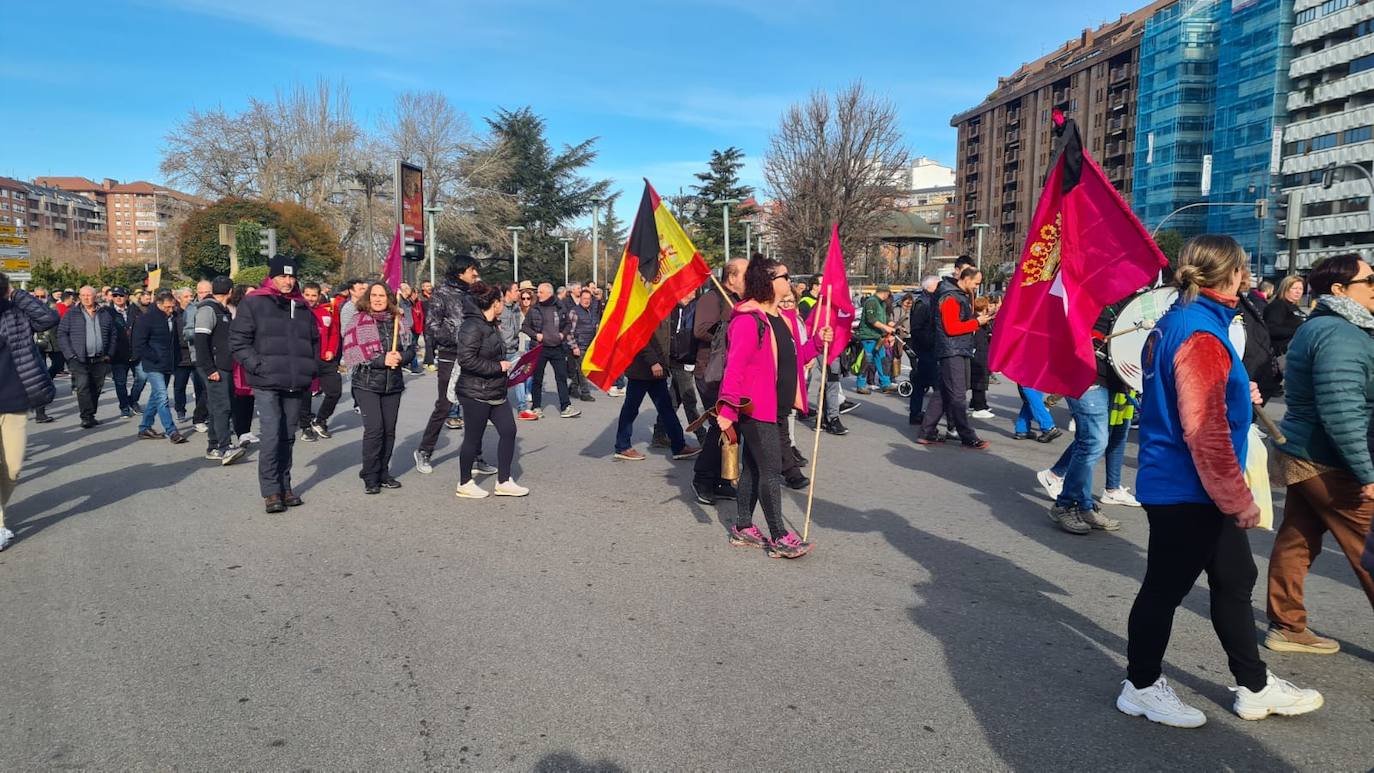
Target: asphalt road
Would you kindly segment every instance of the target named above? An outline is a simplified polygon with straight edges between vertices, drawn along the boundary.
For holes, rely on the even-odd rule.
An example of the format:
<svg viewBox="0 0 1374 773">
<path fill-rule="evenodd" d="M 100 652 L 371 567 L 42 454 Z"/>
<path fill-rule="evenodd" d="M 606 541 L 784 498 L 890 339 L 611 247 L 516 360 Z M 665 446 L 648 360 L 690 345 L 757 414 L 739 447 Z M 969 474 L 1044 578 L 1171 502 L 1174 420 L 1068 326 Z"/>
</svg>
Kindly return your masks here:
<svg viewBox="0 0 1374 773">
<path fill-rule="evenodd" d="M 8 518 L 19 539 L 0 559 L 0 769 L 128 769 L 887 770 L 1368 770 L 1374 763 L 1374 617 L 1334 544 L 1317 560 L 1308 588 L 1313 628 L 1342 641 L 1344 651 L 1331 657 L 1266 654 L 1275 672 L 1325 692 L 1326 707 L 1312 716 L 1247 723 L 1230 714 L 1229 673 L 1208 621 L 1205 587 L 1194 592 L 1178 615 L 1165 673 L 1210 719 L 1202 730 L 1172 730 L 1117 713 L 1113 703 L 1124 675 L 1125 621 L 1143 570 L 1147 533 L 1142 510 L 1111 508 L 1125 524 L 1118 534 L 1068 535 L 1052 526 L 1033 476 L 1063 449 L 1009 439 L 1014 390 L 995 387 L 996 420 L 978 423 L 994 443 L 991 452 L 916 447 L 896 397 L 864 397 L 846 438 L 822 437 L 812 555 L 790 563 L 726 545 L 724 526 L 734 507 L 701 508 L 687 496 L 691 467 L 646 446 L 652 409 L 641 415 L 636 439 L 650 459 L 632 464 L 609 459 L 618 400 L 602 396 L 578 419 L 521 423 L 517 478 L 534 492 L 527 499 L 456 500 L 457 434 L 445 432 L 431 476 L 416 475 L 409 462 L 433 398 L 433 376 L 415 378 L 403 404 L 395 470 L 406 488 L 365 497 L 358 476 L 359 418 L 345 411 L 333 440 L 296 445 L 296 480 L 307 505 L 275 517 L 262 513 L 253 456 L 229 469 L 202 460 L 203 435 L 184 446 L 134 440 L 135 422 L 114 419 L 83 433 L 65 394 L 54 410 L 58 422 L 32 429 L 28 462 Z M 1251 539 L 1263 578 L 1272 537 L 1256 532 Z M 799 527 L 805 493 L 787 492 L 786 512 Z M 1255 600 L 1257 629 L 1263 618 L 1263 580 Z M 798 431 L 808 457 L 814 435 Z"/>
</svg>

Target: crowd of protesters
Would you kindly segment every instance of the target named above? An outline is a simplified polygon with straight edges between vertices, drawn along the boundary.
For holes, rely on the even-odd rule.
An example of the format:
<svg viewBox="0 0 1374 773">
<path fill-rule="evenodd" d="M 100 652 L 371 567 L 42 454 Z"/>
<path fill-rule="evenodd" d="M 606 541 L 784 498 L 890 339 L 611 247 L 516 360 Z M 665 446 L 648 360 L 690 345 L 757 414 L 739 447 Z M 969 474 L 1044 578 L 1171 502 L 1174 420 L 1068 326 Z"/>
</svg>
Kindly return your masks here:
<svg viewBox="0 0 1374 773">
<path fill-rule="evenodd" d="M 1150 527 L 1149 566 L 1131 614 L 1128 675 L 1116 704 L 1122 711 L 1174 726 L 1196 727 L 1206 716 L 1180 699 L 1161 673 L 1174 611 L 1203 571 L 1211 584 L 1214 624 L 1238 684 L 1235 712 L 1247 719 L 1315 710 L 1322 696 L 1274 676 L 1260 660 L 1248 610 L 1257 572 L 1244 531 L 1257 523 L 1258 506 L 1242 474 L 1254 407 L 1284 395 L 1287 408 L 1277 462 L 1288 499 L 1269 567 L 1267 649 L 1326 655 L 1340 645 L 1309 630 L 1302 581 L 1329 531 L 1374 606 L 1373 464 L 1369 440 L 1374 399 L 1374 269 L 1354 255 L 1324 260 L 1308 275 L 1254 288 L 1239 247 L 1227 237 L 1203 236 L 1186 244 L 1173 278 L 1181 299 L 1159 323 L 1144 359 L 1146 391 L 1136 394 L 1118 377 L 1104 343 L 1123 304 L 1104 309 L 1093 332 L 1099 373 L 1082 395 L 1051 395 L 1016 384 L 1021 409 L 1006 414 L 1008 438 L 1050 444 L 1065 436 L 1050 407 L 1064 400 L 1072 436 L 1055 465 L 1038 473 L 1052 523 L 1075 536 L 1122 529 L 1103 506 L 1143 508 Z M 348 385 L 352 410 L 363 417 L 359 475 L 366 495 L 402 487 L 392 455 L 407 376 L 434 373 L 435 400 L 412 463 L 427 475 L 444 429 L 462 430 L 455 494 L 466 499 L 529 494 L 514 478 L 517 422 L 581 416 L 574 403 L 596 400 L 582 369 L 608 299 L 596 284 L 483 283 L 477 261 L 463 255 L 451 261 L 442 283 L 399 288 L 353 279 L 338 287 L 300 281 L 292 258 L 276 256 L 261 287 L 237 287 L 222 276 L 180 290 L 16 290 L 3 280 L 0 327 L 0 550 L 14 538 L 2 520 L 23 460 L 25 424 L 50 422 L 56 383 L 66 377 L 83 430 L 101 425 L 100 402 L 109 379 L 119 418 L 139 418 L 134 436 L 181 445 L 203 432 L 209 462 L 233 465 L 256 443 L 260 495 L 269 514 L 305 504 L 292 483 L 293 445 L 332 439 L 330 423 Z M 855 300 L 854 341 L 830 363 L 817 356 L 835 333 L 811 320 L 820 302 L 818 282 L 792 279 L 786 264 L 757 255 L 727 262 L 716 281 L 682 298 L 605 395 L 622 399 L 608 456 L 618 461 L 645 461 L 632 433 L 645 396 L 657 414 L 649 445 L 693 464 L 692 493 L 701 505 L 735 502 L 728 543 L 796 559 L 813 549 L 784 523 L 781 487 L 807 488 L 806 461 L 796 444 L 797 424 L 839 437 L 849 433 L 841 417 L 861 406 L 844 395 L 847 378 L 854 394 L 897 393 L 904 399 L 913 442 L 934 451 L 948 444 L 983 452 L 995 413 L 986 396 L 996 378 L 987 362 L 1000 298 L 981 290 L 986 276 L 969 258 L 903 292 L 881 283 Z M 1136 495 L 1122 481 L 1126 447 L 1138 426 L 1140 470 Z M 482 457 L 487 424 L 497 430 L 495 466 Z M 1247 334 L 1239 352 L 1224 333 L 1238 316 Z M 1095 469 L 1105 466 L 1105 487 L 1095 494 Z M 557 396 L 557 412 L 543 410 L 548 391 Z M 763 510 L 767 534 L 754 525 L 755 509 Z M 735 475 L 725 453 L 739 448 Z M 495 475 L 495 487 L 483 488 L 477 478 Z M 508 380 L 519 361 L 523 378 Z"/>
</svg>

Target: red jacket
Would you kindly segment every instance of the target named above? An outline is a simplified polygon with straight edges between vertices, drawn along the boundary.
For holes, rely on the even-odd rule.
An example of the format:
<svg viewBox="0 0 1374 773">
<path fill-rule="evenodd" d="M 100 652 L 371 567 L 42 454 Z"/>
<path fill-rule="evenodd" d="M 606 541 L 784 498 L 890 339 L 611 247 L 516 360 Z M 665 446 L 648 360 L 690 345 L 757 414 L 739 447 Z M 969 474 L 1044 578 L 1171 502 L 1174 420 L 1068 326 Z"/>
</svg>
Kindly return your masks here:
<svg viewBox="0 0 1374 773">
<path fill-rule="evenodd" d="M 333 304 L 322 304 L 315 306 L 312 310 L 315 316 L 320 340 L 320 358 L 325 361 L 336 361 L 341 355 L 341 332 L 339 328 L 339 318 Z"/>
<path fill-rule="evenodd" d="M 412 332 L 416 337 L 424 334 L 425 310 L 422 302 L 417 301 L 411 305 L 412 323 Z"/>
</svg>

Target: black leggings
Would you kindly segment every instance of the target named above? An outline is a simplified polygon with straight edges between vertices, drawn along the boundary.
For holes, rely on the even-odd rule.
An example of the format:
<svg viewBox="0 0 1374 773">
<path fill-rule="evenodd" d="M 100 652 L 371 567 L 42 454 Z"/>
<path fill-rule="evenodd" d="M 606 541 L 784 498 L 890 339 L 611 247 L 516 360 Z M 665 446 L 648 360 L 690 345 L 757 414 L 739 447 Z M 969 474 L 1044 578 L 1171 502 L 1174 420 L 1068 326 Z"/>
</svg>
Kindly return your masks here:
<svg viewBox="0 0 1374 773">
<path fill-rule="evenodd" d="M 354 395 L 362 413 L 364 428 L 362 448 L 362 464 L 360 475 L 366 485 L 374 485 L 392 479 L 389 466 L 394 448 L 397 421 L 402 392 L 383 394 L 355 388 Z"/>
<path fill-rule="evenodd" d="M 773 539 L 780 539 L 787 533 L 781 514 L 781 443 L 778 424 L 758 421 L 743 416 L 736 425 L 744 445 L 740 479 L 738 483 L 736 528 L 745 529 L 752 525 L 755 506 L 761 502 L 766 522 Z"/>
<path fill-rule="evenodd" d="M 233 430 L 234 435 L 241 436 L 250 433 L 255 411 L 255 399 L 253 395 L 241 395 L 235 392 L 231 399 Z"/>
<path fill-rule="evenodd" d="M 464 416 L 464 434 L 460 452 L 460 483 L 466 483 L 471 480 L 473 463 L 480 454 L 483 439 L 488 419 L 496 427 L 499 434 L 498 457 L 498 482 L 510 481 L 515 447 L 516 425 L 512 408 L 508 399 L 500 405 L 492 405 L 486 402 L 459 396 L 459 400 Z"/>
<path fill-rule="evenodd" d="M 1174 614 L 1203 571 L 1207 571 L 1210 589 L 1210 613 L 1213 626 L 1227 656 L 1229 668 L 1239 684 L 1257 692 L 1266 685 L 1266 664 L 1259 658 L 1251 596 L 1258 574 L 1245 531 L 1211 503 L 1145 507 L 1150 526 L 1146 574 L 1128 620 L 1128 678 L 1137 689 L 1147 688 L 1160 678 L 1163 658 L 1170 638 Z"/>
</svg>

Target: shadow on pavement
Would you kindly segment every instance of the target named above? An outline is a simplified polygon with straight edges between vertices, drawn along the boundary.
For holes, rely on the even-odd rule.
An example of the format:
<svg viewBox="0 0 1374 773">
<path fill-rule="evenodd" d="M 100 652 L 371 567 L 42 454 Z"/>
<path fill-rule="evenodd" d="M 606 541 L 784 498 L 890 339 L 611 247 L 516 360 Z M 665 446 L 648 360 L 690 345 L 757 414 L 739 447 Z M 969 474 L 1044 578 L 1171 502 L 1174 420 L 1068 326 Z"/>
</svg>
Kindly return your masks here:
<svg viewBox="0 0 1374 773">
<path fill-rule="evenodd" d="M 978 721 L 990 746 L 1011 769 L 1111 770 L 1159 767 L 1159 745 L 1166 742 L 1171 760 L 1212 761 L 1218 748 L 1228 749 L 1228 768 L 1276 771 L 1294 769 L 1254 740 L 1217 720 L 1194 732 L 1167 728 L 1119 713 L 1113 705 L 1124 672 L 1112 655 L 1124 654 L 1125 640 L 1056 600 L 1068 592 L 1005 558 L 918 529 L 897 514 L 886 510 L 859 511 L 831 502 L 818 503 L 818 524 L 830 530 L 878 533 L 928 573 L 929 579 L 912 585 L 918 601 L 909 611 L 912 622 L 941 643 L 952 682 Z M 1167 675 L 1207 699 L 1201 707 L 1214 717 L 1230 708 L 1231 697 L 1224 685 L 1200 681 L 1166 663 Z"/>
<path fill-rule="evenodd" d="M 628 769 L 616 763 L 606 760 L 586 761 L 576 754 L 569 752 L 555 752 L 547 755 L 538 761 L 532 769 L 533 773 L 627 773 Z"/>
</svg>

